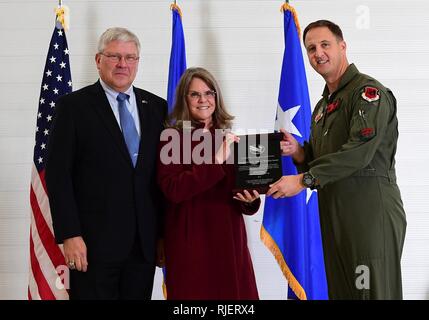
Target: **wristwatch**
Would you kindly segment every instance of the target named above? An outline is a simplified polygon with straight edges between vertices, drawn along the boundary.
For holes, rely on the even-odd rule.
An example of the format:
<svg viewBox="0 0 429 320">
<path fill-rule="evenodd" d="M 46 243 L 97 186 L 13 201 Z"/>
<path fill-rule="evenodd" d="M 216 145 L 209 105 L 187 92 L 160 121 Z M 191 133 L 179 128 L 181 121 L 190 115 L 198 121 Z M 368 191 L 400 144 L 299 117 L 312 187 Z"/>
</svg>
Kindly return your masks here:
<svg viewBox="0 0 429 320">
<path fill-rule="evenodd" d="M 306 188 L 315 189 L 316 179 L 310 172 L 306 172 L 303 174 L 302 183 Z"/>
</svg>

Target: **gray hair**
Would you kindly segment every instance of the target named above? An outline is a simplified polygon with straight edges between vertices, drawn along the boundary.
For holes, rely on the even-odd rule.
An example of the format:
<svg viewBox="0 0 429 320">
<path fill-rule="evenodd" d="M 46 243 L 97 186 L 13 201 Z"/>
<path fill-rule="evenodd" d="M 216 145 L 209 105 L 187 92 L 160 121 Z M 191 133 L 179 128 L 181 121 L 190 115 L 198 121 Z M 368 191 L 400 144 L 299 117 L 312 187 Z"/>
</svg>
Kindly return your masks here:
<svg viewBox="0 0 429 320">
<path fill-rule="evenodd" d="M 134 42 L 137 48 L 137 53 L 140 54 L 140 43 L 138 37 L 133 33 L 127 29 L 125 28 L 118 27 L 114 27 L 106 30 L 100 37 L 98 43 L 98 53 L 102 53 L 107 45 L 111 42 L 113 41 Z"/>
</svg>

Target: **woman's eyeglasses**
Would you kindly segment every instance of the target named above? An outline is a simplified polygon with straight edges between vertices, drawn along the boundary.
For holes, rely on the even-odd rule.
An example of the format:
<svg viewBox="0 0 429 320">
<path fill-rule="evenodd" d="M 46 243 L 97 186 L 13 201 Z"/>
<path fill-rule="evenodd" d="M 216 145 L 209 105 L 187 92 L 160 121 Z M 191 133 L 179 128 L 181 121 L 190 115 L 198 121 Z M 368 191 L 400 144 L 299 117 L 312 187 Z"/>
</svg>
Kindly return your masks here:
<svg viewBox="0 0 429 320">
<path fill-rule="evenodd" d="M 212 99 L 214 99 L 216 96 L 216 91 L 210 90 L 202 93 L 194 91 L 191 91 L 186 95 L 193 100 L 199 100 L 203 97 L 207 99 L 207 100 Z"/>
</svg>

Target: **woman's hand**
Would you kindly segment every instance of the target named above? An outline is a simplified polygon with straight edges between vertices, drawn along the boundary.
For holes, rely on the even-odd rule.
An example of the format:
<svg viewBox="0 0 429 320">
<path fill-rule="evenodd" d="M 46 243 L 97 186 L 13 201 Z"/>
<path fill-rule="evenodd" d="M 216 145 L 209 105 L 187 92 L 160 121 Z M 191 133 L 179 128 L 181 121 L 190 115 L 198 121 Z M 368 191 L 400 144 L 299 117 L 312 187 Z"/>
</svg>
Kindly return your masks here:
<svg viewBox="0 0 429 320">
<path fill-rule="evenodd" d="M 216 154 L 215 159 L 217 164 L 221 164 L 223 163 L 228 159 L 231 154 L 231 144 L 235 142 L 239 142 L 240 138 L 232 133 L 228 132 L 226 135 L 224 140 Z"/>
<path fill-rule="evenodd" d="M 254 193 L 252 194 L 250 194 L 250 192 L 246 190 L 244 190 L 243 193 L 237 193 L 233 198 L 240 201 L 250 204 L 261 196 L 259 194 L 256 190 L 251 191 Z"/>
</svg>

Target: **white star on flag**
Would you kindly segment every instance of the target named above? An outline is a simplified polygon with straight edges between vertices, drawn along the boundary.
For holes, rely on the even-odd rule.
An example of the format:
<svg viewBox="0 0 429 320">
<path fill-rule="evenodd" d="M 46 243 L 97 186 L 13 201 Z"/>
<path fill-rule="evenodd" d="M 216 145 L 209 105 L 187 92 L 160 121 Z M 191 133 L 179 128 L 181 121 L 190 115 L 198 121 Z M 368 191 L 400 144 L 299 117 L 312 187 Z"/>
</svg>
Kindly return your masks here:
<svg viewBox="0 0 429 320">
<path fill-rule="evenodd" d="M 55 107 L 55 102 L 52 101 L 48 104 L 52 107 L 51 108 Z"/>
<path fill-rule="evenodd" d="M 62 51 L 66 54 L 64 55 L 67 55 L 69 54 L 69 51 L 67 47 L 65 50 Z"/>
<path fill-rule="evenodd" d="M 62 76 L 59 75 L 56 77 L 57 81 L 62 81 Z"/>
<path fill-rule="evenodd" d="M 302 135 L 293 123 L 292 121 L 295 116 L 299 110 L 301 106 L 300 105 L 293 107 L 290 108 L 284 111 L 283 111 L 282 107 L 278 104 L 277 113 L 277 117 L 275 125 L 275 128 L 278 132 L 280 128 L 284 128 L 288 133 L 294 134 L 300 137 L 302 137 Z"/>
<path fill-rule="evenodd" d="M 58 36 L 62 36 L 63 34 L 62 30 L 59 30 L 58 32 Z"/>
<path fill-rule="evenodd" d="M 55 50 L 57 50 L 59 46 L 56 42 L 54 45 Z"/>
<path fill-rule="evenodd" d="M 72 81 L 68 81 L 68 86 L 71 87 L 72 85 Z"/>
<path fill-rule="evenodd" d="M 45 99 L 43 98 L 40 99 L 40 104 L 44 104 L 45 103 Z"/>
<path fill-rule="evenodd" d="M 58 94 L 58 91 L 60 91 L 56 88 L 54 88 L 53 92 L 55 93 L 53 94 Z"/>
<path fill-rule="evenodd" d="M 48 77 L 52 75 L 52 71 L 51 70 L 47 70 L 46 74 Z"/>
<path fill-rule="evenodd" d="M 60 68 L 65 68 L 66 67 L 66 63 L 62 62 L 61 62 L 60 66 L 62 67 Z"/>
<path fill-rule="evenodd" d="M 55 63 L 56 61 L 56 59 L 53 55 L 50 59 L 51 63 Z"/>
</svg>

